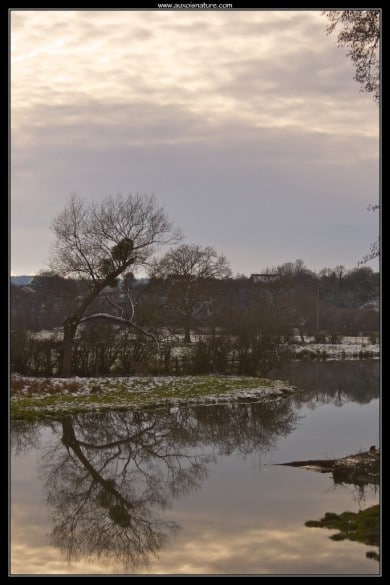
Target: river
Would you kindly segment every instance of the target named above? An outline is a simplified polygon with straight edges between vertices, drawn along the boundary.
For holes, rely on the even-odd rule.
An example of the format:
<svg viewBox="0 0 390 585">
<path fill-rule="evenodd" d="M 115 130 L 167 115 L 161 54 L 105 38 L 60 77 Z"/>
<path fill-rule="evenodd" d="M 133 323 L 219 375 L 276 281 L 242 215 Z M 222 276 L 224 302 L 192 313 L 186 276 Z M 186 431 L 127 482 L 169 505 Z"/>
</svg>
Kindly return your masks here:
<svg viewBox="0 0 390 585">
<path fill-rule="evenodd" d="M 357 512 L 380 502 L 379 486 L 335 483 L 331 475 L 277 464 L 294 460 L 342 457 L 381 443 L 379 364 L 378 359 L 357 361 L 296 362 L 270 374 L 273 378 L 286 379 L 304 391 L 298 397 L 258 402 L 244 401 L 229 404 L 68 416 L 50 424 L 11 424 L 11 484 L 10 575 L 197 575 L 380 575 L 380 562 L 365 554 L 380 548 L 349 540 L 334 540 L 329 537 L 338 531 L 304 525 L 306 521 L 320 519 L 326 513 Z"/>
</svg>

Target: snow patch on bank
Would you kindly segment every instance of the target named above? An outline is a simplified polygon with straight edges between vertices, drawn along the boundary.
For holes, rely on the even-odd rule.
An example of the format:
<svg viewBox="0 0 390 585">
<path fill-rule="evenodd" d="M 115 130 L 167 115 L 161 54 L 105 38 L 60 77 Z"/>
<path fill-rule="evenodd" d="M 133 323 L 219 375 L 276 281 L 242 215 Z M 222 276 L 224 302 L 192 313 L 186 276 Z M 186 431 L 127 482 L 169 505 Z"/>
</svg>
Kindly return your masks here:
<svg viewBox="0 0 390 585">
<path fill-rule="evenodd" d="M 86 411 L 100 412 L 105 410 L 168 406 L 173 407 L 185 404 L 210 404 L 283 398 L 298 390 L 282 380 L 271 380 L 252 377 L 226 376 L 141 377 L 51 378 L 32 378 L 13 374 L 11 381 L 11 415 L 20 418 L 35 416 L 60 415 Z"/>
<path fill-rule="evenodd" d="M 334 360 L 346 360 L 359 359 L 367 357 L 376 359 L 380 357 L 380 347 L 379 343 L 373 344 L 371 339 L 365 336 L 347 337 L 342 337 L 338 343 L 315 343 L 315 337 L 304 337 L 304 343 L 301 342 L 299 336 L 295 336 L 295 343 L 290 347 L 298 359 L 307 355 L 307 357 L 325 357 Z"/>
</svg>

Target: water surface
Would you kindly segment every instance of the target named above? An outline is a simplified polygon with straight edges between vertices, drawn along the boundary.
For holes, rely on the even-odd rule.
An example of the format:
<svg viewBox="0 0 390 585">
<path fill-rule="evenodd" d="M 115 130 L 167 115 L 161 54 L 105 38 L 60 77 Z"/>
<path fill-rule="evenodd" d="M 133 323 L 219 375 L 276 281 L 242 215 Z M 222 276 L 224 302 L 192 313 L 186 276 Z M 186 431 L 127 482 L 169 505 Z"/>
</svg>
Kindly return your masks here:
<svg viewBox="0 0 390 585">
<path fill-rule="evenodd" d="M 379 549 L 351 541 L 333 541 L 328 537 L 335 531 L 305 527 L 305 521 L 319 519 L 327 512 L 358 511 L 381 501 L 377 486 L 336 485 L 330 475 L 275 464 L 296 459 L 340 457 L 379 443 L 379 367 L 377 361 L 298 364 L 271 375 L 289 380 L 305 390 L 299 398 L 276 401 L 239 403 L 64 417 L 51 425 L 12 425 L 10 574 L 161 574 L 378 575 L 381 563 L 366 557 L 367 551 Z"/>
</svg>

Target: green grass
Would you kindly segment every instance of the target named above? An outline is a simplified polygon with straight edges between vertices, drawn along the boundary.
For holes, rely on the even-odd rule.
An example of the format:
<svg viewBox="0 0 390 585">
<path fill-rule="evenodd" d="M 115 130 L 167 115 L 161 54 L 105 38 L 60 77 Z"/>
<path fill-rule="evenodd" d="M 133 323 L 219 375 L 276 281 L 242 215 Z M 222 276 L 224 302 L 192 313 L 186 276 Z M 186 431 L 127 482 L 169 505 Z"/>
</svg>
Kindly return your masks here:
<svg viewBox="0 0 390 585">
<path fill-rule="evenodd" d="M 290 393 L 294 390 L 284 382 L 253 377 L 221 376 L 186 376 L 174 377 L 94 378 L 53 379 L 47 378 L 24 378 L 17 376 L 11 382 L 11 419 L 34 420 L 51 417 L 56 417 L 66 414 L 114 409 L 125 409 L 152 405 L 156 406 L 183 403 L 213 403 L 221 400 L 240 399 L 248 397 L 278 398 Z"/>
</svg>

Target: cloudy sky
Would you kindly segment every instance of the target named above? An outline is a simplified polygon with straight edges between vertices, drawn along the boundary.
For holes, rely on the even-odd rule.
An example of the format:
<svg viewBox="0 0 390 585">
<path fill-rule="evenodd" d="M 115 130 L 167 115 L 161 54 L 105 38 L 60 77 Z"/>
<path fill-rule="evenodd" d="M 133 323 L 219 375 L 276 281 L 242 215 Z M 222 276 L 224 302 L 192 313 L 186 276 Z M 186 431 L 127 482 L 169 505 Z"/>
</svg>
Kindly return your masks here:
<svg viewBox="0 0 390 585">
<path fill-rule="evenodd" d="M 10 192 L 11 270 L 13 274 L 30 274 L 46 268 L 53 235 L 48 225 L 62 209 L 68 195 L 77 192 L 82 198 L 99 200 L 115 192 L 155 194 L 159 204 L 182 230 L 187 243 L 213 246 L 230 260 L 233 272 L 247 275 L 300 257 L 312 271 L 341 264 L 351 269 L 356 266 L 378 235 L 379 216 L 366 210 L 368 205 L 379 201 L 379 109 L 370 94 L 359 92 L 352 64 L 334 37 L 325 35 L 326 18 L 318 11 L 208 10 L 47 11 L 10 10 L 11 104 L 11 184 Z"/>
</svg>

